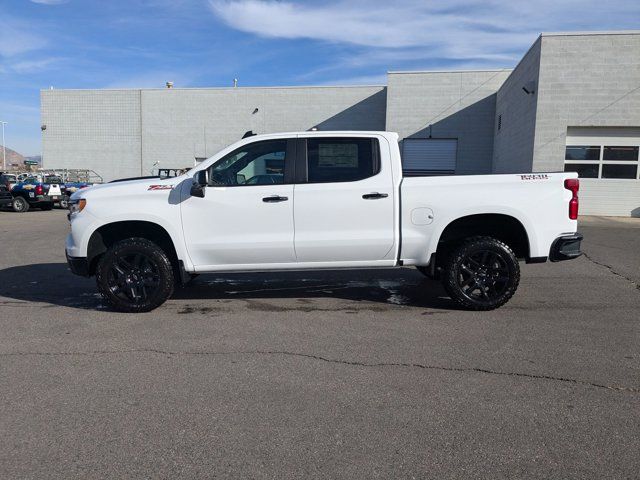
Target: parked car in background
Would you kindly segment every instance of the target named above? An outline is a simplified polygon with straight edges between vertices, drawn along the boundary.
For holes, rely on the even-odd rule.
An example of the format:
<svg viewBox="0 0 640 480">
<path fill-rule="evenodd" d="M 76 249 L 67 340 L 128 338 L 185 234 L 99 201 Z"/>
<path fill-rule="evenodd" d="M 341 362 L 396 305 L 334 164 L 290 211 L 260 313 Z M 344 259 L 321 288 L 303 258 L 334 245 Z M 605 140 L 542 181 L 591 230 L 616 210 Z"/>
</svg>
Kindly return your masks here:
<svg viewBox="0 0 640 480">
<path fill-rule="evenodd" d="M 40 182 L 35 178 L 31 177 L 25 179 L 14 186 L 11 191 L 13 198 L 12 207 L 15 212 L 23 213 L 27 211 L 31 208 L 39 208 L 43 210 L 51 210 L 55 202 L 59 202 L 62 196 L 62 192 L 58 184 L 51 185 Z"/>
<path fill-rule="evenodd" d="M 441 279 L 450 297 L 468 310 L 490 310 L 505 304 L 515 293 L 520 281 L 519 259 L 531 264 L 579 257 L 582 236 L 577 231 L 579 176 L 574 172 L 491 175 L 417 176 L 403 170 L 396 132 L 319 132 L 255 135 L 230 146 L 185 174 L 174 178 L 125 181 L 101 185 L 72 195 L 70 210 L 71 231 L 66 242 L 66 254 L 72 273 L 95 277 L 102 296 L 117 310 L 132 312 L 148 311 L 162 304 L 173 293 L 174 285 L 197 273 L 222 272 L 365 268 L 413 266 L 429 277 Z"/>
<path fill-rule="evenodd" d="M 13 201 L 13 197 L 11 194 L 7 185 L 8 182 L 3 174 L 0 174 L 0 208 L 11 206 Z"/>
<path fill-rule="evenodd" d="M 70 196 L 79 190 L 87 188 L 91 186 L 91 184 L 84 182 L 67 182 L 63 185 L 62 192 L 63 196 L 59 203 L 59 207 L 67 209 L 69 205 L 69 200 Z"/>
<path fill-rule="evenodd" d="M 17 182 L 18 184 L 18 180 L 16 175 L 15 174 L 7 173 L 3 173 L 2 175 L 4 178 L 2 182 L 6 186 L 10 191 Z"/>
<path fill-rule="evenodd" d="M 49 186 L 49 193 L 54 203 L 62 208 L 68 208 L 68 196 L 65 191 L 65 185 L 61 177 L 56 175 L 42 175 L 42 183 Z"/>
</svg>

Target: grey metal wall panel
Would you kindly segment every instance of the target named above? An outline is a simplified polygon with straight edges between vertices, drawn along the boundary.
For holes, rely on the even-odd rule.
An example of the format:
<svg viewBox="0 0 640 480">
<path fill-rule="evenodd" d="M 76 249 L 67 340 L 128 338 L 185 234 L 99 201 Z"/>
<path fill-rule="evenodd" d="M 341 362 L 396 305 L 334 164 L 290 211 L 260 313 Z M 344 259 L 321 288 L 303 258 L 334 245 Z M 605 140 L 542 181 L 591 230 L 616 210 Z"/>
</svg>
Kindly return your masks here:
<svg viewBox="0 0 640 480">
<path fill-rule="evenodd" d="M 496 173 L 512 173 L 531 172 L 533 168 L 533 156 L 536 122 L 537 93 L 528 94 L 522 89 L 527 83 L 534 82 L 536 92 L 538 88 L 541 46 L 539 38 L 532 46 L 516 67 L 513 72 L 497 92 L 496 101 L 496 113 L 494 139 L 493 165 L 492 171 Z"/>
<path fill-rule="evenodd" d="M 268 133 L 292 131 L 304 131 L 316 126 L 320 130 L 384 130 L 386 99 L 386 87 L 293 87 L 289 88 L 247 88 L 142 90 L 142 146 L 144 171 L 148 172 L 156 162 L 165 167 L 193 166 L 195 157 L 208 157 L 241 138 L 244 133 L 250 130 L 256 133 Z"/>
<path fill-rule="evenodd" d="M 42 90 L 41 95 L 41 122 L 45 128 L 42 132 L 43 154 L 43 166 L 47 168 L 77 168 L 94 170 L 108 180 L 118 177 L 140 176 L 141 170 L 140 95 L 139 90 Z"/>
<path fill-rule="evenodd" d="M 533 154 L 533 171 L 553 171 L 562 169 L 566 139 L 567 127 L 640 127 L 640 37 L 640 33 L 617 33 L 608 34 L 542 35 L 542 41 L 537 116 L 535 126 L 535 146 Z"/>
<path fill-rule="evenodd" d="M 399 132 L 400 137 L 423 138 L 458 138 L 457 174 L 490 173 L 493 153 L 493 138 L 495 111 L 495 93 L 509 75 L 510 69 L 490 71 L 443 72 L 421 72 L 389 73 L 388 78 L 386 129 Z"/>
<path fill-rule="evenodd" d="M 42 136 L 44 163 L 47 168 L 86 168 L 95 170 L 108 181 L 117 178 L 150 174 L 154 166 L 167 168 L 193 166 L 196 157 L 209 157 L 222 148 L 238 140 L 249 130 L 258 133 L 305 130 L 315 127 L 321 130 L 385 130 L 386 87 L 311 87 L 123 90 L 45 90 L 41 91 L 42 121 L 47 127 Z"/>
</svg>

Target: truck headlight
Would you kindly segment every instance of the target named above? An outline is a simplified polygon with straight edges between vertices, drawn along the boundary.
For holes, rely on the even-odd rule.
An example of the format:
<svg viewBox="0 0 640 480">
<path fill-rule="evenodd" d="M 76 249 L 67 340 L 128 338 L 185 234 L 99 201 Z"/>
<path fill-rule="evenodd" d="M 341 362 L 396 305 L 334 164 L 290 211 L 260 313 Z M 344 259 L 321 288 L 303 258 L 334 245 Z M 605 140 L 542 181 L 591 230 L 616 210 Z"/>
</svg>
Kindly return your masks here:
<svg viewBox="0 0 640 480">
<path fill-rule="evenodd" d="M 82 198 L 81 199 L 75 200 L 71 200 L 69 203 L 69 207 L 70 215 L 74 214 L 75 213 L 79 213 L 85 208 L 86 204 L 86 199 Z"/>
</svg>

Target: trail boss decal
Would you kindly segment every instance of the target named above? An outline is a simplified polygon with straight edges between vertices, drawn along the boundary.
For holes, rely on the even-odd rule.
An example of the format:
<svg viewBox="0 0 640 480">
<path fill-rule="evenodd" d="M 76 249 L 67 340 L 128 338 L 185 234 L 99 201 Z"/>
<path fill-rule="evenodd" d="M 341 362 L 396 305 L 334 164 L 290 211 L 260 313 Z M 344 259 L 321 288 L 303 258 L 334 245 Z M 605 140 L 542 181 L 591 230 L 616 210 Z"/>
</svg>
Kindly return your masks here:
<svg viewBox="0 0 640 480">
<path fill-rule="evenodd" d="M 520 175 L 521 180 L 548 180 L 549 178 L 550 177 L 546 174 L 529 174 L 525 175 Z"/>
<path fill-rule="evenodd" d="M 150 185 L 148 189 L 149 190 L 171 190 L 173 187 L 173 185 Z"/>
</svg>

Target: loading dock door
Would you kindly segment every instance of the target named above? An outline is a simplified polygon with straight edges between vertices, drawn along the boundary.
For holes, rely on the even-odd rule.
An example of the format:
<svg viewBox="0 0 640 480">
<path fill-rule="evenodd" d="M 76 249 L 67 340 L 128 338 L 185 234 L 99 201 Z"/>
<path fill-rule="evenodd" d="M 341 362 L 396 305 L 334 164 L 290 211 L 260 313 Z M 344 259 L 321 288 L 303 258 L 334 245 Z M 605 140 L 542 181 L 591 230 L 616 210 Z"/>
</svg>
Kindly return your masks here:
<svg viewBox="0 0 640 480">
<path fill-rule="evenodd" d="M 408 176 L 429 175 L 450 175 L 455 173 L 457 149 L 457 139 L 418 139 L 404 138 L 403 143 L 402 156 L 403 174 Z"/>
</svg>

